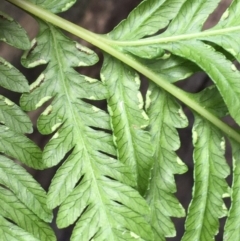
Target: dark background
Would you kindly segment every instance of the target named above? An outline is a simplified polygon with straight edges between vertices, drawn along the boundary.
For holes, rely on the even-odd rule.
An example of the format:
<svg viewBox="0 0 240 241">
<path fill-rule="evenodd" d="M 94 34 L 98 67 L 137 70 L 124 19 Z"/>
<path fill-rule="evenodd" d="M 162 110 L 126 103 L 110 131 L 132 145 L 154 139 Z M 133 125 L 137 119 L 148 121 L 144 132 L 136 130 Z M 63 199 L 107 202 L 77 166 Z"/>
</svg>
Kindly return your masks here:
<svg viewBox="0 0 240 241">
<path fill-rule="evenodd" d="M 79 0 L 72 9 L 60 15 L 65 18 L 91 31 L 98 33 L 107 33 L 123 19 L 127 16 L 130 11 L 142 1 L 136 0 L 123 0 L 119 1 L 111 0 Z M 184 110 L 189 118 L 189 125 L 186 129 L 179 130 L 182 145 L 178 152 L 182 160 L 188 165 L 189 171 L 182 176 L 176 176 L 177 188 L 178 188 L 177 195 L 186 210 L 191 199 L 191 191 L 193 183 L 193 168 L 192 155 L 191 132 L 191 126 L 193 121 L 193 117 L 190 111 L 184 105 Z M 15 49 L 1 42 L 0 47 L 0 56 L 5 58 L 25 74 L 30 83 L 34 81 L 44 67 L 39 67 L 29 70 L 22 67 L 19 61 L 21 55 L 21 51 Z M 27 31 L 31 39 L 37 34 L 38 28 L 36 22 L 31 17 L 15 7 L 4 1 L 0 0 L 0 11 L 4 11 L 16 19 Z M 203 73 L 198 73 L 191 77 L 178 83 L 180 87 L 191 92 L 197 92 L 201 90 L 205 87 L 211 84 L 211 80 Z M 56 169 L 52 168 L 44 171 L 39 171 L 29 170 L 33 175 L 42 185 L 46 190 Z M 232 1 L 230 0 L 223 0 L 216 11 L 211 15 L 205 24 L 203 28 L 209 28 L 217 23 L 222 13 Z M 79 70 L 82 73 L 95 78 L 99 78 L 99 73 L 102 61 L 94 67 L 83 68 Z M 179 241 L 184 231 L 184 219 L 173 219 L 177 229 L 177 237 L 166 239 L 173 241 Z M 35 132 L 29 136 L 42 148 L 50 137 L 40 136 L 35 127 Z M 68 241 L 71 233 L 71 228 L 59 230 L 54 226 L 59 241 Z M 1 93 L 8 96 L 17 103 L 19 99 L 19 94 L 11 93 L 1 88 Z M 75 37 L 68 34 L 69 36 L 95 50 L 99 55 L 101 60 L 101 52 L 94 47 Z M 38 115 L 41 110 L 37 110 L 29 114 L 35 126 Z M 222 229 L 226 218 L 222 218 L 220 232 L 216 239 L 218 241 L 222 240 Z M 230 150 L 227 150 L 227 158 L 231 166 Z M 232 120 L 226 119 L 231 124 L 233 124 Z M 225 200 L 228 207 L 229 205 L 229 200 Z M 229 185 L 232 179 L 229 178 Z"/>
</svg>

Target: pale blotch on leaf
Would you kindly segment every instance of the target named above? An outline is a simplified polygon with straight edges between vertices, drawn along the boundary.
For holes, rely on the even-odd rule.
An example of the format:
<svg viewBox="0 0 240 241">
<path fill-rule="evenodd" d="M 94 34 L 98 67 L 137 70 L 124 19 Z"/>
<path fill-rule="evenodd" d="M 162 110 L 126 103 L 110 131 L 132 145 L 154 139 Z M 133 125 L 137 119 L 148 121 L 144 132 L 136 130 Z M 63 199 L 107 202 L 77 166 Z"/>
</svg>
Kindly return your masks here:
<svg viewBox="0 0 240 241">
<path fill-rule="evenodd" d="M 14 67 L 8 62 L 3 59 L 0 59 L 0 63 L 2 63 L 2 64 L 10 69 Z"/>
<path fill-rule="evenodd" d="M 133 232 L 130 232 L 131 237 L 136 238 L 134 239 L 139 239 L 141 237 L 139 236 Z"/>
<path fill-rule="evenodd" d="M 139 90 L 137 95 L 139 102 L 139 106 L 138 104 L 139 109 L 142 109 L 144 104 L 142 95 L 140 91 Z"/>
<path fill-rule="evenodd" d="M 117 145 L 117 138 L 114 134 L 113 136 L 113 142 L 116 147 Z M 118 150 L 117 151 L 118 153 Z"/>
<path fill-rule="evenodd" d="M 146 94 L 146 102 L 145 106 L 146 110 L 150 107 L 151 102 L 151 98 L 150 97 L 152 93 L 152 91 L 148 90 Z"/>
<path fill-rule="evenodd" d="M 89 99 L 92 100 L 96 100 L 96 97 L 94 96 L 90 96 Z"/>
<path fill-rule="evenodd" d="M 184 120 L 188 119 L 187 118 L 185 114 L 181 108 L 179 110 L 178 108 L 178 113 L 181 119 L 182 118 Z"/>
<path fill-rule="evenodd" d="M 177 156 L 176 160 L 179 165 L 184 166 L 185 166 L 184 162 L 178 157 Z"/>
<path fill-rule="evenodd" d="M 226 50 L 234 56 L 236 56 L 238 54 L 234 49 L 230 48 L 226 48 Z"/>
<path fill-rule="evenodd" d="M 76 47 L 79 51 L 84 53 L 90 55 L 94 53 L 93 51 L 89 49 L 84 46 L 83 46 L 78 43 L 76 43 Z"/>
<path fill-rule="evenodd" d="M 80 61 L 78 64 L 79 68 L 81 66 L 88 66 L 88 64 L 84 62 Z"/>
<path fill-rule="evenodd" d="M 134 80 L 139 88 L 140 85 L 140 81 L 141 83 L 140 78 L 139 76 L 136 72 Z"/>
<path fill-rule="evenodd" d="M 10 100 L 6 98 L 5 97 L 4 101 L 7 105 L 11 106 L 15 105 L 13 104 L 15 103 Z"/>
<path fill-rule="evenodd" d="M 47 116 L 48 115 L 52 112 L 53 106 L 51 105 L 49 105 L 42 113 L 43 116 Z"/>
<path fill-rule="evenodd" d="M 46 102 L 52 98 L 51 96 L 46 96 L 40 100 L 35 106 L 37 108 L 38 108 L 44 104 Z"/>
<path fill-rule="evenodd" d="M 193 142 L 194 146 L 198 140 L 198 134 L 194 128 L 193 130 L 192 134 Z"/>
<path fill-rule="evenodd" d="M 224 193 L 222 196 L 222 198 L 226 198 L 230 197 L 230 193 Z"/>
<path fill-rule="evenodd" d="M 222 139 L 220 143 L 220 147 L 225 153 L 226 147 L 226 143 L 224 137 L 222 137 Z"/>
<path fill-rule="evenodd" d="M 92 108 L 94 112 L 98 112 L 100 109 L 94 106 L 92 106 Z"/>
<path fill-rule="evenodd" d="M 232 160 L 233 170 L 235 170 L 236 166 L 236 160 L 233 156 Z"/>
<path fill-rule="evenodd" d="M 106 79 L 104 75 L 103 75 L 101 72 L 100 77 L 103 83 L 105 83 Z"/>
<path fill-rule="evenodd" d="M 119 103 L 119 107 L 122 112 L 124 108 L 123 101 L 120 101 Z"/>
<path fill-rule="evenodd" d="M 208 44 L 204 44 L 204 46 L 208 49 L 212 49 L 210 50 L 216 51 L 212 46 Z"/>
<path fill-rule="evenodd" d="M 113 112 L 110 106 L 108 104 L 107 108 L 110 116 L 113 116 Z"/>
<path fill-rule="evenodd" d="M 30 86 L 30 92 L 37 88 L 38 87 L 42 84 L 45 78 L 45 76 L 42 72 L 35 82 L 33 82 Z"/>
<path fill-rule="evenodd" d="M 51 130 L 54 131 L 63 123 L 59 122 L 61 123 L 57 123 L 51 127 Z"/>
<path fill-rule="evenodd" d="M 143 117 L 145 120 L 149 120 L 149 118 L 147 114 L 146 115 L 145 111 L 141 111 L 143 112 L 141 113 Z"/>
<path fill-rule="evenodd" d="M 25 51 L 24 52 L 22 56 L 22 59 L 26 59 L 29 54 L 34 48 L 37 44 L 37 41 L 35 37 L 33 40 L 32 38 L 31 45 L 31 46 L 29 50 Z"/>
<path fill-rule="evenodd" d="M 76 1 L 74 1 L 67 3 L 61 10 L 61 11 L 65 11 L 69 9 L 75 2 Z"/>
<path fill-rule="evenodd" d="M 227 211 L 227 208 L 225 204 L 222 204 L 222 207 L 223 211 Z"/>
<path fill-rule="evenodd" d="M 231 68 L 234 72 L 238 70 L 237 69 L 235 65 L 233 64 L 232 63 Z"/>
<path fill-rule="evenodd" d="M 171 54 L 172 53 L 165 53 L 162 57 L 158 58 L 161 59 L 165 60 L 169 58 L 170 58 Z"/>
<path fill-rule="evenodd" d="M 55 139 L 58 138 L 59 134 L 60 133 L 56 132 L 51 139 Z"/>
<path fill-rule="evenodd" d="M 226 20 L 229 16 L 229 9 L 227 9 L 224 13 L 221 18 L 221 20 Z"/>
<path fill-rule="evenodd" d="M 28 68 L 32 68 L 40 65 L 48 63 L 47 62 L 47 61 L 43 59 L 39 59 L 39 60 L 33 62 L 27 65 Z"/>
<path fill-rule="evenodd" d="M 84 78 L 87 82 L 92 83 L 99 82 L 97 81 L 99 80 L 95 79 L 85 76 L 85 78 Z"/>
</svg>

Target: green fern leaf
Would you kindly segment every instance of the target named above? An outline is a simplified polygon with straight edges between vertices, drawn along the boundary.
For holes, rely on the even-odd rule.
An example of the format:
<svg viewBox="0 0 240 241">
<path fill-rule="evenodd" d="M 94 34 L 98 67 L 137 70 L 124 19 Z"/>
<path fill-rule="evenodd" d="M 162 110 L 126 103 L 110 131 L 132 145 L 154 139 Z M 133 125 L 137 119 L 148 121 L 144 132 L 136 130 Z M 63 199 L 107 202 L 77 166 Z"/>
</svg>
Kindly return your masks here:
<svg viewBox="0 0 240 241">
<path fill-rule="evenodd" d="M 129 52 L 134 55 L 140 57 L 138 58 L 149 59 L 158 59 L 164 56 L 164 50 L 159 48 L 159 45 L 155 44 L 157 45 L 152 45 L 148 47 L 149 46 L 140 47 L 142 46 L 134 47 L 126 47 L 125 46 L 124 51 Z"/>
<path fill-rule="evenodd" d="M 180 10 L 179 14 L 176 17 L 171 23 L 166 31 L 160 35 L 160 38 L 166 38 L 170 36 L 176 36 L 176 40 L 173 42 L 165 44 L 164 43 L 159 46 L 161 48 L 166 49 L 174 54 L 190 60 L 197 64 L 200 67 L 210 76 L 217 86 L 227 105 L 230 113 L 235 120 L 240 124 L 240 117 L 238 109 L 240 105 L 238 95 L 239 97 L 239 84 L 237 80 L 240 78 L 240 74 L 235 67 L 222 53 L 215 50 L 212 46 L 202 42 L 200 39 L 205 39 L 212 40 L 215 38 L 202 37 L 196 38 L 192 40 L 184 40 L 184 34 L 187 38 L 187 33 L 200 33 L 202 26 L 211 12 L 215 9 L 219 1 L 198 1 L 193 3 L 192 1 L 186 1 Z M 232 24 L 231 18 L 226 24 L 226 28 Z M 215 37 L 218 39 L 217 44 L 222 41 L 222 37 Z M 182 40 L 177 41 L 179 36 L 182 36 Z M 222 46 L 229 50 L 230 46 Z M 215 59 L 214 63 L 212 63 L 211 59 Z M 231 35 L 233 39 L 235 35 Z M 228 44 L 232 46 L 232 42 Z M 158 36 L 153 38 L 159 38 Z"/>
<path fill-rule="evenodd" d="M 8 127 L 12 130 L 19 133 L 31 133 L 32 131 L 32 124 L 27 115 L 15 104 L 10 100 L 4 96 L 0 95 L 0 122 Z M 1 85 L 1 80 L 0 83 Z"/>
<path fill-rule="evenodd" d="M 218 233 L 219 224 L 218 219 L 227 215 L 227 210 L 221 197 L 229 196 L 228 186 L 225 179 L 229 174 L 229 168 L 224 157 L 225 146 L 225 141 L 218 129 L 214 128 L 211 124 L 195 114 L 195 121 L 193 129 L 193 141 L 195 149 L 194 152 L 194 161 L 195 165 L 194 176 L 195 182 L 193 190 L 193 198 L 190 205 L 185 226 L 187 228 L 181 241 L 196 240 L 202 241 L 209 240 L 213 240 L 215 235 Z"/>
<path fill-rule="evenodd" d="M 190 205 L 185 226 L 186 230 L 184 235 L 181 241 L 204 240 L 213 240 L 215 235 L 218 233 L 218 218 L 220 218 L 227 215 L 227 210 L 223 201 L 222 198 L 229 196 L 229 188 L 225 179 L 229 174 L 229 168 L 224 158 L 225 146 L 225 141 L 220 131 L 214 127 L 208 122 L 196 114 L 195 115 L 195 122 L 193 128 L 194 158 L 194 176 L 195 182 L 193 190 L 193 198 Z M 215 86 L 211 86 L 196 94 L 191 94 L 192 98 L 201 103 L 211 112 L 216 115 L 221 117 L 226 115 L 227 111 L 227 108 Z"/>
<path fill-rule="evenodd" d="M 119 160 L 130 167 L 138 189 L 141 194 L 145 193 L 148 187 L 150 175 L 150 171 L 153 163 L 153 152 L 149 133 L 143 129 L 148 126 L 149 121 L 148 117 L 143 109 L 143 99 L 139 90 L 140 84 L 140 80 L 138 74 L 120 62 L 105 54 L 105 59 L 101 73 L 101 77 L 105 84 L 109 92 L 108 107 L 111 117 L 111 122 L 114 136 L 115 144 L 117 147 L 117 153 Z"/>
<path fill-rule="evenodd" d="M 200 71 L 199 67 L 193 63 L 185 59 L 169 53 L 165 53 L 161 58 L 157 59 L 146 60 L 142 60 L 139 58 L 135 60 L 141 63 L 142 63 L 150 69 L 155 73 L 167 80 L 168 82 L 172 83 L 185 79 L 190 76 L 194 73 Z"/>
<path fill-rule="evenodd" d="M 216 116 L 221 117 L 227 116 L 229 113 L 228 114 L 228 109 L 222 98 L 215 85 L 213 85 L 206 88 L 202 91 L 201 92 L 192 94 L 188 93 L 188 97 L 189 96 L 199 103 L 202 103 L 205 108 L 206 109 L 210 112 Z"/>
<path fill-rule="evenodd" d="M 15 104 L 7 98 L 1 95 L 0 98 L 0 123 L 4 124 L 13 130 L 20 133 L 32 133 L 32 126 L 31 122 L 26 114 Z M 0 12 L 0 41 L 3 41 L 17 48 L 25 49 L 29 48 L 30 44 L 28 37 L 26 33 L 23 28 L 10 17 L 4 13 Z M 15 92 L 28 92 L 29 88 L 28 83 L 25 77 L 13 66 L 4 59 L 0 57 L 0 85 L 5 88 Z"/>
<path fill-rule="evenodd" d="M 140 3 L 129 15 L 127 19 L 123 20 L 118 26 L 116 26 L 112 32 L 108 34 L 111 38 L 118 40 L 120 39 L 123 40 L 141 39 L 144 36 L 151 35 L 155 33 L 160 29 L 166 27 L 171 19 L 175 17 L 179 10 L 184 0 L 170 0 L 172 1 L 164 0 L 145 0 Z"/>
<path fill-rule="evenodd" d="M 46 9 L 54 13 L 56 13 L 63 12 L 67 10 L 75 4 L 76 0 L 43 0 L 45 1 L 39 0 L 28 0 L 31 2 L 36 5 L 38 5 L 45 9 Z"/>
<path fill-rule="evenodd" d="M 16 68 L 6 61 L 4 59 L 0 58 L 0 76 L 1 80 L 0 82 L 1 86 L 5 88 L 13 91 L 22 93 L 23 92 L 27 92 L 29 89 L 29 87 L 26 79 Z M 1 26 L 0 28 L 1 30 Z"/>
<path fill-rule="evenodd" d="M 0 184 L 7 188 L 0 187 L 0 216 L 8 219 L 12 221 L 28 233 L 33 235 L 31 241 L 34 237 L 38 240 L 56 240 L 52 230 L 45 222 L 50 222 L 52 219 L 52 215 L 51 211 L 47 208 L 46 203 L 46 193 L 34 179 L 23 168 L 4 156 L 0 156 Z M 7 223 L 6 219 L 3 223 Z M 4 227 L 0 226 L 0 230 Z"/>
<path fill-rule="evenodd" d="M 201 29 L 203 25 L 211 13 L 215 10 L 218 5 L 220 1 L 221 0 L 215 0 L 217 1 L 211 0 L 207 1 L 201 0 L 192 2 L 191 0 L 186 0 L 182 6 L 181 7 L 176 17 L 173 19 L 166 32 L 163 33 L 164 36 L 168 36 L 173 35 L 190 33 L 197 32 L 201 31 Z"/>
<path fill-rule="evenodd" d="M 44 164 L 41 159 L 42 155 L 42 153 L 39 147 L 26 137 L 23 135 L 12 131 L 7 127 L 0 125 L 0 134 L 1 138 L 0 145 L 0 152 L 17 159 L 28 166 L 37 169 L 42 169 L 44 168 Z"/>
<path fill-rule="evenodd" d="M 229 196 L 229 187 L 224 179 L 229 173 L 229 168 L 224 159 L 225 146 L 225 142 L 220 131 L 213 127 L 212 125 L 195 114 L 195 121 L 193 129 L 193 140 L 195 148 L 194 153 L 195 170 L 194 175 L 195 183 L 193 191 L 193 199 L 189 208 L 189 212 L 186 223 L 186 231 L 182 240 L 212 240 L 218 231 L 218 219 L 226 215 L 227 211 L 222 199 L 222 197 L 226 197 Z M 212 86 L 197 94 L 192 95 L 196 100 L 202 103 L 205 107 L 207 109 L 214 114 L 220 116 L 225 116 L 227 112 L 227 109 L 215 86 Z"/>
<path fill-rule="evenodd" d="M 180 56 L 190 59 L 200 66 L 212 79 L 216 84 L 228 107 L 230 113 L 233 118 L 240 124 L 240 115 L 238 110 L 240 105 L 239 100 L 239 96 L 240 92 L 239 84 L 237 80 L 240 78 L 240 74 L 237 70 L 234 64 L 233 64 L 228 60 L 221 53 L 217 52 L 211 47 L 199 41 L 185 41 L 185 42 L 174 44 L 168 49 Z M 211 58 L 217 60 L 213 63 L 211 63 Z"/>
<path fill-rule="evenodd" d="M 56 28 L 49 24 L 39 21 L 40 31 L 37 39 L 33 41 L 32 47 L 23 57 L 23 62 L 25 66 L 29 67 L 44 63 L 48 63 L 47 67 L 39 77 L 30 87 L 30 93 L 22 95 L 21 104 L 25 110 L 32 110 L 38 108 L 46 101 L 51 99 L 51 103 L 41 115 L 38 121 L 38 130 L 44 134 L 55 133 L 43 150 L 43 160 L 48 167 L 56 165 L 68 154 L 66 159 L 58 170 L 50 185 L 47 202 L 50 209 L 60 205 L 57 219 L 57 223 L 60 228 L 66 227 L 76 221 L 76 225 L 72 234 L 71 240 L 91 240 L 93 237 L 100 240 L 131 240 L 138 236 L 145 240 L 152 240 L 150 227 L 143 216 L 148 213 L 149 209 L 144 199 L 133 189 L 127 185 L 134 185 L 134 181 L 128 167 L 109 155 L 115 156 L 116 154 L 111 135 L 102 130 L 110 131 L 110 120 L 107 113 L 90 104 L 86 103 L 84 99 L 100 100 L 107 98 L 107 91 L 100 81 L 78 74 L 72 67 L 93 65 L 98 59 L 94 52 L 68 39 Z"/>
<path fill-rule="evenodd" d="M 173 195 L 176 191 L 176 188 L 173 175 L 185 173 L 187 169 L 183 162 L 178 157 L 175 152 L 180 147 L 180 142 L 176 128 L 182 128 L 187 126 L 188 122 L 181 108 L 174 98 L 159 88 L 155 84 L 151 84 L 147 94 L 148 98 L 147 101 L 147 105 L 150 105 L 148 112 L 150 120 L 150 128 L 152 136 L 152 141 L 155 151 L 155 161 L 153 166 L 151 183 L 148 191 L 146 197 L 151 209 L 151 213 L 149 219 L 154 231 L 155 239 L 153 240 L 165 240 L 165 237 L 173 237 L 176 235 L 174 226 L 169 217 L 172 216 L 177 217 L 181 217 L 185 216 L 185 211 Z"/>
<path fill-rule="evenodd" d="M 36 241 L 45 240 L 56 240 L 54 233 L 46 223 L 52 221 L 52 215 L 51 210 L 46 207 L 46 193 L 34 179 L 20 166 L 10 159 L 0 155 L 0 236 L 2 241 L 17 240 L 22 240 L 27 241 L 32 240 Z M 7 98 L 1 95 L 0 98 L 0 122 L 4 125 L 0 125 L 0 152 L 18 160 L 30 167 L 38 169 L 43 169 L 43 163 L 41 162 L 42 154 L 40 148 L 22 134 L 32 132 L 32 124 L 29 118 L 17 105 Z M 0 13 L 0 40 L 4 41 L 13 46 L 18 48 L 25 49 L 29 48 L 30 44 L 26 33 L 15 21 L 5 14 Z M 4 59 L 0 58 L 0 85 L 12 91 L 19 92 L 29 92 L 29 87 L 26 78 L 20 72 Z"/>
<path fill-rule="evenodd" d="M 30 42 L 26 33 L 24 29 L 13 19 L 8 15 L 0 11 L 0 30 L 1 28 L 0 35 L 0 41 L 3 41 L 8 43 L 8 44 L 20 49 L 26 50 L 27 49 L 30 47 Z M 0 66 L 2 62 L 0 59 Z"/>
<path fill-rule="evenodd" d="M 34 238 L 32 235 L 5 219 L 0 215 L 0 236 L 3 241 L 10 241 L 8 240 L 15 241 L 39 241 L 39 239 Z"/>
<path fill-rule="evenodd" d="M 239 1 L 234 0 L 236 1 L 233 1 L 229 8 L 223 14 L 221 19 L 218 24 L 211 29 L 212 30 L 217 30 L 222 31 L 221 35 L 209 36 L 201 38 L 201 39 L 205 40 L 210 41 L 220 46 L 227 51 L 239 61 L 240 59 L 239 45 L 237 40 L 239 37 L 239 31 L 237 31 L 231 32 L 226 30 L 239 26 L 240 22 L 239 18 L 238 13 L 240 10 L 240 5 Z"/>
<path fill-rule="evenodd" d="M 232 201 L 227 220 L 225 225 L 224 232 L 224 236 L 223 240 L 226 241 L 231 241 L 240 240 L 240 223 L 239 219 L 240 205 L 239 206 L 240 194 L 239 189 L 240 181 L 239 176 L 240 178 L 240 164 L 239 166 L 240 155 L 239 144 L 232 140 L 231 141 L 232 150 L 233 156 L 233 177 L 232 190 L 231 199 Z"/>
</svg>

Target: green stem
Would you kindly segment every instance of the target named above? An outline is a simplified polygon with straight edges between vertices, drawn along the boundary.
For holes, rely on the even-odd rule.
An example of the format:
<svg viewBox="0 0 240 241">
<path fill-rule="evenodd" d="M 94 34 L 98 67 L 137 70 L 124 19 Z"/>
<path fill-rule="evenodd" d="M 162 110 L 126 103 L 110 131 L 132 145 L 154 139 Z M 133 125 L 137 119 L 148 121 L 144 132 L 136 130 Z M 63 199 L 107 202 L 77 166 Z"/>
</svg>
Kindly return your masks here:
<svg viewBox="0 0 240 241">
<path fill-rule="evenodd" d="M 99 48 L 123 62 L 148 78 L 153 81 L 162 88 L 184 103 L 196 112 L 212 123 L 220 129 L 230 137 L 240 143 L 240 136 L 237 132 L 199 104 L 191 99 L 188 94 L 174 85 L 169 83 L 167 80 L 161 77 L 154 72 L 135 60 L 130 56 L 117 50 L 114 46 L 116 46 L 116 42 L 112 41 L 112 45 L 110 45 L 108 40 L 103 36 L 91 32 L 64 19 L 27 1 L 23 0 L 6 0 L 17 6 L 44 20 L 69 32 L 81 38 Z"/>
</svg>

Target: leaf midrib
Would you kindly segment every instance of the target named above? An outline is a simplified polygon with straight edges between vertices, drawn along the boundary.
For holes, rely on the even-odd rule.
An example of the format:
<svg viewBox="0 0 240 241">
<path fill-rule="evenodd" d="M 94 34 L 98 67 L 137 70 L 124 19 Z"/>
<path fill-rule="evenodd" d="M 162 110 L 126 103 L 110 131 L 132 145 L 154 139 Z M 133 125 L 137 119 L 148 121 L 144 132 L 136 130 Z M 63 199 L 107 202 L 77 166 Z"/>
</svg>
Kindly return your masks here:
<svg viewBox="0 0 240 241">
<path fill-rule="evenodd" d="M 240 32 L 240 26 L 236 26 L 232 27 L 228 27 L 223 29 L 207 30 L 195 33 L 190 33 L 164 37 L 158 36 L 138 40 L 122 41 L 118 41 L 108 39 L 104 40 L 112 45 L 125 46 L 142 46 L 147 45 L 147 46 L 155 44 L 177 42 L 187 40 L 194 40 L 221 35 L 222 35 L 234 32 Z"/>
<path fill-rule="evenodd" d="M 92 179 L 94 183 L 94 185 L 97 191 L 95 194 L 99 197 L 98 200 L 100 200 L 102 208 L 104 211 L 109 224 L 110 227 L 111 225 L 111 229 L 112 231 L 112 226 L 108 216 L 108 210 L 106 210 L 105 205 L 102 198 L 101 193 L 98 187 L 97 181 L 94 174 L 93 169 L 94 169 L 90 158 L 89 157 L 88 153 L 89 153 L 84 141 L 83 142 L 82 134 L 79 130 L 81 129 L 75 127 L 79 125 L 79 123 L 76 119 L 75 115 L 75 111 L 73 109 L 72 104 L 68 90 L 65 80 L 62 66 L 64 66 L 59 55 L 59 53 L 57 49 L 58 44 L 54 34 L 54 28 L 49 24 L 48 24 L 50 31 L 51 32 L 54 44 L 54 50 L 55 54 L 58 64 L 61 68 L 58 69 L 60 70 L 61 82 L 63 83 L 64 89 L 65 94 L 66 92 L 67 103 L 64 105 L 68 106 L 67 105 L 69 106 L 69 110 L 71 113 L 72 117 L 71 122 L 74 123 L 73 126 L 77 133 L 76 135 L 81 139 L 81 145 L 83 148 L 83 150 L 87 155 L 88 162 L 91 166 L 91 168 L 89 168 L 91 172 Z M 115 240 L 114 236 L 112 234 L 113 239 L 110 240 Z"/>
</svg>

